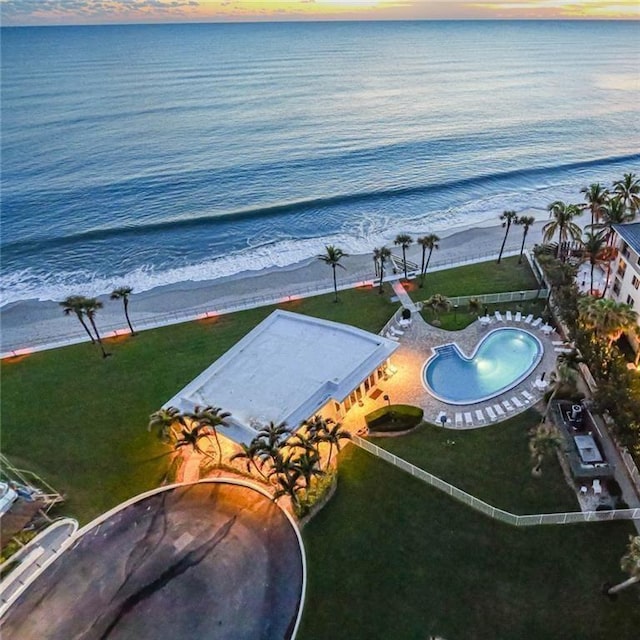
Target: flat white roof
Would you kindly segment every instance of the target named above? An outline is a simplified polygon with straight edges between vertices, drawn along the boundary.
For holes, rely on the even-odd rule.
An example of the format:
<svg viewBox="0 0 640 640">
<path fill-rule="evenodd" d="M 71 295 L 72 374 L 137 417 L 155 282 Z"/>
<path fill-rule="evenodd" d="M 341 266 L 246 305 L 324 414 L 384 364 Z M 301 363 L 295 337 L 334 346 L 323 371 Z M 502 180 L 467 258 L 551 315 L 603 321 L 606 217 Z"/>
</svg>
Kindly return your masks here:
<svg viewBox="0 0 640 640">
<path fill-rule="evenodd" d="M 195 405 L 213 405 L 231 413 L 231 428 L 222 428 L 220 432 L 238 442 L 249 443 L 261 427 L 270 422 L 286 422 L 290 428 L 297 428 L 302 421 L 312 416 L 330 399 L 342 401 L 398 348 L 398 344 L 381 336 L 347 325 L 280 310 L 276 310 L 163 406 L 176 406 L 180 411 L 191 411 Z"/>
</svg>

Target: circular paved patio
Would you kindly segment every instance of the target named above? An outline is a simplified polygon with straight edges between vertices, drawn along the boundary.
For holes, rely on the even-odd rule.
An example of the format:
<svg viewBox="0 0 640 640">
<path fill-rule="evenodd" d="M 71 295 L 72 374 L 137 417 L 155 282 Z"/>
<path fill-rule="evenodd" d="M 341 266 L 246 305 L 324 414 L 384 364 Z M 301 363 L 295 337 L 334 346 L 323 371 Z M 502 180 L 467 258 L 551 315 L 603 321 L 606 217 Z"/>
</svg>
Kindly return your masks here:
<svg viewBox="0 0 640 640">
<path fill-rule="evenodd" d="M 169 639 L 212 638 L 228 640 L 283 639 L 293 638 L 303 603 L 305 578 L 304 553 L 297 531 L 285 513 L 265 495 L 250 487 L 222 480 L 175 487 L 143 498 L 80 531 L 71 546 L 39 576 L 7 612 L 0 630 L 4 638 L 72 639 Z"/>
</svg>

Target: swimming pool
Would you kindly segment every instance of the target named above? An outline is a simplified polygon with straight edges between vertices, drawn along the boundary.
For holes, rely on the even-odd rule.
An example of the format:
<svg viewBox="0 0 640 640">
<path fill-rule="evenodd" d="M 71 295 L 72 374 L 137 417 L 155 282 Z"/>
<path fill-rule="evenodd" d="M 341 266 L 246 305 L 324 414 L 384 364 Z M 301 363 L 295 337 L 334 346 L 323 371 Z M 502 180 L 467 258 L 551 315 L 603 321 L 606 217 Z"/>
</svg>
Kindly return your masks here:
<svg viewBox="0 0 640 640">
<path fill-rule="evenodd" d="M 434 354 L 425 364 L 423 371 L 423 381 L 428 391 L 439 400 L 453 405 L 471 404 L 487 400 L 504 392 L 515 386 L 530 374 L 540 361 L 543 355 L 543 347 L 539 339 L 527 331 L 514 328 L 500 328 L 491 332 L 478 343 L 474 352 L 470 357 L 466 357 L 454 342 L 434 348 Z"/>
</svg>

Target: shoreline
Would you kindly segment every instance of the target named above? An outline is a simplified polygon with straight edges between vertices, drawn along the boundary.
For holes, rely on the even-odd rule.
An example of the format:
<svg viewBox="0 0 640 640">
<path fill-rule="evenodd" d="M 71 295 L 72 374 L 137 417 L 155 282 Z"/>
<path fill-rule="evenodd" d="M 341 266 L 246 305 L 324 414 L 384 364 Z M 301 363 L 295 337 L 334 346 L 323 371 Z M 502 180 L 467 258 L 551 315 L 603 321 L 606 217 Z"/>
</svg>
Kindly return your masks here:
<svg viewBox="0 0 640 640">
<path fill-rule="evenodd" d="M 215 279 L 196 281 L 184 281 L 163 285 L 131 295 L 129 311 L 134 328 L 137 322 L 147 324 L 160 317 L 196 315 L 200 313 L 244 305 L 259 307 L 261 298 L 265 301 L 332 288 L 331 270 L 316 258 L 312 257 L 291 265 L 244 272 Z M 32 299 L 12 303 L 0 309 L 1 332 L 0 351 L 5 352 L 32 347 L 40 344 L 82 340 L 87 336 L 75 318 L 65 317 L 57 302 Z M 441 247 L 433 252 L 429 269 L 471 260 L 480 262 L 498 254 L 505 231 L 494 219 L 483 225 L 452 228 L 446 232 L 439 232 Z M 347 256 L 342 260 L 345 270 L 338 269 L 338 286 L 375 279 L 372 253 Z M 105 295 L 98 298 L 105 305 L 97 314 L 96 321 L 101 332 L 108 332 L 126 327 L 122 305 Z M 527 234 L 525 249 L 529 249 L 542 240 L 541 226 L 548 220 L 538 218 Z M 519 251 L 522 240 L 522 228 L 512 225 L 504 251 Z M 421 264 L 421 248 L 414 243 L 407 252 L 407 259 Z M 401 255 L 401 250 L 388 241 L 388 245 L 396 255 Z M 523 211 L 529 215 L 540 212 Z"/>
</svg>

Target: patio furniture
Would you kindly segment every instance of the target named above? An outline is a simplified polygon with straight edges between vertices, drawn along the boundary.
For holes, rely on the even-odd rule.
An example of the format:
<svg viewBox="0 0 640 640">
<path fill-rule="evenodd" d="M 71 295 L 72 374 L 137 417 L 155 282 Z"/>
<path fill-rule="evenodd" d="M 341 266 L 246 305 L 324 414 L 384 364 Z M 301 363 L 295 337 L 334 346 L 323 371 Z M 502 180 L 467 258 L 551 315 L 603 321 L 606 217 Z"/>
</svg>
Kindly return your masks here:
<svg viewBox="0 0 640 640">
<path fill-rule="evenodd" d="M 385 335 L 385 337 L 394 341 L 399 342 L 399 338 L 388 331 L 387 332 Z"/>
<path fill-rule="evenodd" d="M 390 364 L 386 366 L 385 371 L 390 377 L 396 374 L 398 370 L 394 365 Z"/>
<path fill-rule="evenodd" d="M 587 486 L 583 485 L 581 486 L 580 487 L 580 493 L 584 495 L 587 494 L 588 490 Z"/>
<path fill-rule="evenodd" d="M 506 320 L 506 321 L 510 322 L 514 321 L 513 320 L 512 314 L 510 310 L 507 310 L 505 314 Z"/>
<path fill-rule="evenodd" d="M 534 401 L 534 397 L 529 391 L 525 390 L 521 391 L 521 394 L 525 400 L 526 403 L 530 403 Z"/>
<path fill-rule="evenodd" d="M 499 404 L 495 404 L 494 406 L 493 404 L 493 409 L 499 418 L 500 417 L 505 417 L 506 415 L 505 411 L 502 408 Z"/>
<path fill-rule="evenodd" d="M 500 322 L 504 322 L 504 320 L 500 312 L 496 310 L 494 313 L 494 315 L 497 321 Z"/>
<path fill-rule="evenodd" d="M 462 413 L 455 413 L 455 426 L 458 427 L 462 427 L 463 423 L 463 420 Z"/>
<path fill-rule="evenodd" d="M 524 323 L 529 324 L 530 324 L 533 319 L 533 314 L 529 314 L 524 320 Z"/>
<path fill-rule="evenodd" d="M 602 487 L 599 479 L 594 479 L 592 484 L 594 493 L 594 495 L 600 495 L 602 492 Z"/>
<path fill-rule="evenodd" d="M 521 322 L 522 320 L 522 315 L 520 311 L 517 311 L 515 315 L 515 322 Z"/>
<path fill-rule="evenodd" d="M 473 426 L 472 414 L 470 412 L 466 412 L 464 413 L 464 417 L 465 425 L 468 426 Z"/>
<path fill-rule="evenodd" d="M 481 325 L 486 326 L 490 324 L 491 322 L 491 318 L 488 316 L 478 316 L 478 319 L 481 324 Z"/>
<path fill-rule="evenodd" d="M 486 406 L 484 410 L 485 410 L 491 421 L 491 422 L 495 422 L 497 420 L 497 416 L 493 410 L 490 406 Z"/>
<path fill-rule="evenodd" d="M 504 406 L 507 411 L 511 412 L 515 411 L 514 407 L 513 407 L 509 401 L 510 400 L 505 400 L 503 401 L 502 402 L 503 407 Z"/>
<path fill-rule="evenodd" d="M 556 341 L 552 341 L 552 345 L 557 346 L 561 346 L 565 344 L 565 341 L 563 340 L 554 340 Z"/>
<path fill-rule="evenodd" d="M 539 378 L 533 382 L 534 389 L 535 387 L 537 390 L 542 392 L 546 390 L 549 384 L 548 381 L 543 380 Z"/>
<path fill-rule="evenodd" d="M 540 328 L 543 334 L 547 335 L 551 334 L 554 330 L 555 329 L 551 326 L 547 324 L 546 324 L 541 327 Z"/>
<path fill-rule="evenodd" d="M 535 319 L 535 320 L 531 322 L 531 326 L 536 328 L 542 323 L 542 319 L 543 318 L 539 317 Z"/>
<path fill-rule="evenodd" d="M 476 419 L 480 422 L 485 423 L 486 421 L 483 411 L 480 408 L 479 410 L 475 410 Z"/>
<path fill-rule="evenodd" d="M 516 408 L 521 409 L 524 407 L 523 403 L 515 396 L 511 398 L 510 401 Z"/>
<path fill-rule="evenodd" d="M 389 327 L 389 331 L 395 335 L 397 336 L 401 336 L 404 335 L 404 331 L 392 325 Z"/>
<path fill-rule="evenodd" d="M 410 327 L 411 323 L 411 320 L 409 319 L 401 319 L 398 321 L 398 325 L 401 327 L 406 328 Z"/>
<path fill-rule="evenodd" d="M 567 354 L 573 352 L 573 350 L 572 348 L 562 347 L 555 347 L 553 352 Z"/>
</svg>

